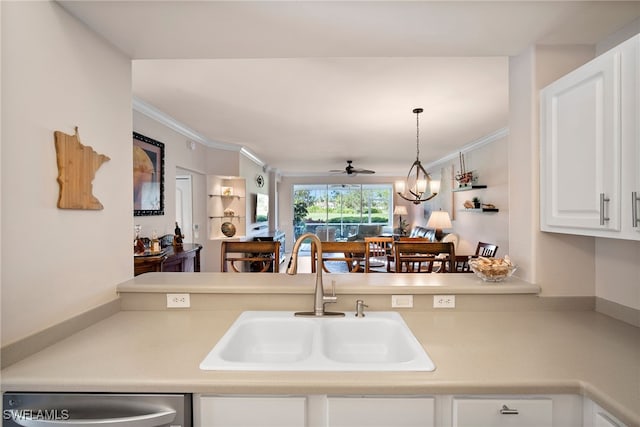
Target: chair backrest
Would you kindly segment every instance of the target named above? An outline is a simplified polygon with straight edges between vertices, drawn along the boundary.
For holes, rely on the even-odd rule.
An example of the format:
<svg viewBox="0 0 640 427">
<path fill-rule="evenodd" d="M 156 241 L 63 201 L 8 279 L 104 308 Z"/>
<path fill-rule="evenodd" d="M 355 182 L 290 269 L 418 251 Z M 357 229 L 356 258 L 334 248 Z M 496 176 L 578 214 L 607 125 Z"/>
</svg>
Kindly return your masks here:
<svg viewBox="0 0 640 427">
<path fill-rule="evenodd" d="M 396 273 L 409 272 L 432 272 L 434 264 L 440 264 L 440 272 L 455 272 L 455 249 L 453 243 L 449 242 L 444 243 L 440 242 L 427 242 L 399 241 L 394 243 L 395 267 Z M 441 259 L 444 255 L 445 259 Z"/>
<path fill-rule="evenodd" d="M 330 272 L 326 264 L 328 262 L 346 262 L 347 272 L 357 272 L 362 271 L 360 262 L 364 260 L 366 249 L 366 245 L 364 241 L 349 241 L 345 242 L 322 242 L 323 260 L 323 271 Z M 317 251 L 315 243 L 312 242 L 311 247 L 312 256 L 311 271 L 316 272 Z"/>
<path fill-rule="evenodd" d="M 477 256 L 488 257 L 495 257 L 498 247 L 497 245 L 488 243 L 478 242 L 475 255 Z"/>
<path fill-rule="evenodd" d="M 387 260 L 387 255 L 391 254 L 393 242 L 394 241 L 393 237 L 365 237 L 365 272 L 370 272 L 372 261 L 377 259 L 386 266 Z"/>
<path fill-rule="evenodd" d="M 399 238 L 398 236 L 398 241 L 405 242 L 429 242 L 433 241 L 430 238 L 426 237 L 416 237 L 404 236 L 400 236 Z"/>
<path fill-rule="evenodd" d="M 268 272 L 279 273 L 279 261 L 280 241 L 250 241 L 246 242 L 232 241 L 223 241 L 221 245 L 221 271 L 226 272 L 230 271 L 237 272 L 243 271 L 258 272 Z M 249 270 L 244 270 L 247 265 Z"/>
<path fill-rule="evenodd" d="M 317 228 L 316 226 L 315 234 L 319 237 L 321 241 L 335 241 L 337 228 L 334 226 L 318 226 Z"/>
</svg>

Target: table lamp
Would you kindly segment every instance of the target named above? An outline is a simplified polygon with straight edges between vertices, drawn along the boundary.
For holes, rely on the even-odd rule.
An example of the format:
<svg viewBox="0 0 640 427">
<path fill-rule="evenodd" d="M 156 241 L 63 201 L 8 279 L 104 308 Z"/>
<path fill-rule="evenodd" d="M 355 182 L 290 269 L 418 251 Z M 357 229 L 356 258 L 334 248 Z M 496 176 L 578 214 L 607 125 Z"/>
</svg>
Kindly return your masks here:
<svg viewBox="0 0 640 427">
<path fill-rule="evenodd" d="M 399 216 L 399 224 L 398 228 L 400 232 L 400 234 L 404 235 L 405 231 L 403 225 L 402 215 L 408 215 L 407 207 L 403 206 L 395 206 L 393 214 Z"/>
<path fill-rule="evenodd" d="M 448 212 L 440 210 L 432 212 L 427 223 L 427 228 L 435 229 L 435 237 L 437 241 L 441 240 L 443 236 L 443 229 L 448 229 L 452 228 L 452 224 Z"/>
</svg>

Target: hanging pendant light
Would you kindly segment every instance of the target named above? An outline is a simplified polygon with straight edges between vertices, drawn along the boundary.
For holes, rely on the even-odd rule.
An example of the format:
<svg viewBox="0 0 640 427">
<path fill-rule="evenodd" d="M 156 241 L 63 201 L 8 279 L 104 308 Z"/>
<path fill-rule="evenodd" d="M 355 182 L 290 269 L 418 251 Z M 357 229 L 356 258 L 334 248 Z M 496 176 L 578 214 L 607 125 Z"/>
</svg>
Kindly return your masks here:
<svg viewBox="0 0 640 427">
<path fill-rule="evenodd" d="M 396 182 L 396 192 L 400 197 L 417 205 L 423 202 L 430 200 L 438 194 L 440 184 L 439 181 L 432 180 L 430 176 L 426 171 L 422 165 L 419 158 L 419 114 L 425 111 L 421 108 L 416 108 L 412 111 L 416 116 L 416 158 L 411 167 L 405 181 L 400 181 Z"/>
</svg>

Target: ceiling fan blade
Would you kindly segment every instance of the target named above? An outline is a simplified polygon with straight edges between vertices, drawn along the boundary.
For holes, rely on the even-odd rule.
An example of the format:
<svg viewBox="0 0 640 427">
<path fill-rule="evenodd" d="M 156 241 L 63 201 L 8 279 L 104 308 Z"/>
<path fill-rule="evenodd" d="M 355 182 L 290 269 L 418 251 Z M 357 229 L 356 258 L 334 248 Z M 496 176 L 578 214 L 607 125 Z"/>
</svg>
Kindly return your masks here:
<svg viewBox="0 0 640 427">
<path fill-rule="evenodd" d="M 339 173 L 346 174 L 350 176 L 353 176 L 359 174 L 374 174 L 375 172 L 376 171 L 365 169 L 361 169 L 353 167 L 352 162 L 351 160 L 347 160 L 347 166 L 342 170 L 330 170 L 329 173 Z"/>
</svg>

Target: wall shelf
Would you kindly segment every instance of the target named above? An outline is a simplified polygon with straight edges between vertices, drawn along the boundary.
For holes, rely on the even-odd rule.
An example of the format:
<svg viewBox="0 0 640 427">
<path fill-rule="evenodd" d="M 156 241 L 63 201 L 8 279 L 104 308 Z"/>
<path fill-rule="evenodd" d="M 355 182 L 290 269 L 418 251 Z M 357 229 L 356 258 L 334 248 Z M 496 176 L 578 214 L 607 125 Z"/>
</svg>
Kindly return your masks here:
<svg viewBox="0 0 640 427">
<path fill-rule="evenodd" d="M 499 209 L 497 208 L 466 208 L 462 211 L 471 212 L 481 213 L 490 212 L 499 212 Z"/>
<path fill-rule="evenodd" d="M 209 197 L 219 197 L 223 199 L 231 199 L 235 198 L 239 199 L 243 197 L 244 196 L 236 195 L 232 195 L 214 194 L 209 194 Z"/>
<path fill-rule="evenodd" d="M 209 223 L 208 231 L 209 239 L 214 240 L 221 240 L 231 238 L 236 239 L 246 235 L 246 213 L 247 209 L 246 200 L 246 182 L 244 178 L 212 175 L 207 175 L 207 193 L 208 195 L 207 208 Z M 234 227 L 235 231 L 232 237 L 225 235 L 225 231 L 230 232 Z M 225 212 L 233 213 L 233 215 L 225 215 Z M 227 223 L 232 223 L 233 228 L 230 228 Z M 223 228 L 228 229 L 223 231 Z"/>
<path fill-rule="evenodd" d="M 487 185 L 472 185 L 470 186 L 460 187 L 452 189 L 451 191 L 453 192 L 457 192 L 468 191 L 478 189 L 483 189 L 487 188 Z"/>
</svg>

